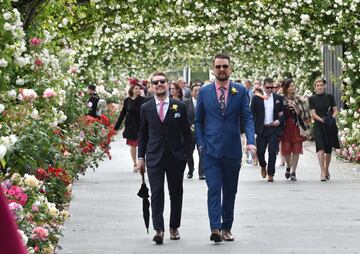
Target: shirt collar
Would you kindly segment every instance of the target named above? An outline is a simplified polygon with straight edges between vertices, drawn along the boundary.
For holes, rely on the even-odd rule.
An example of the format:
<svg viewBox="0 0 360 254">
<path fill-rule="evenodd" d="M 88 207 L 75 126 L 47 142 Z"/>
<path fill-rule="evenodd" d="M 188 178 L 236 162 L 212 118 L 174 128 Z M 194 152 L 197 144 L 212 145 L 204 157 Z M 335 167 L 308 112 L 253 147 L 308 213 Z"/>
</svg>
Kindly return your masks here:
<svg viewBox="0 0 360 254">
<path fill-rule="evenodd" d="M 224 86 L 225 90 L 228 90 L 229 89 L 230 81 L 230 79 Z M 216 90 L 219 90 L 221 86 L 220 87 L 220 83 L 219 85 L 217 81 L 215 81 L 215 84 Z"/>
<path fill-rule="evenodd" d="M 169 104 L 170 100 L 169 96 L 168 95 L 164 101 L 164 104 L 167 104 L 165 103 Z M 156 105 L 160 104 L 161 101 L 158 100 L 156 96 L 155 95 L 155 99 Z"/>
</svg>

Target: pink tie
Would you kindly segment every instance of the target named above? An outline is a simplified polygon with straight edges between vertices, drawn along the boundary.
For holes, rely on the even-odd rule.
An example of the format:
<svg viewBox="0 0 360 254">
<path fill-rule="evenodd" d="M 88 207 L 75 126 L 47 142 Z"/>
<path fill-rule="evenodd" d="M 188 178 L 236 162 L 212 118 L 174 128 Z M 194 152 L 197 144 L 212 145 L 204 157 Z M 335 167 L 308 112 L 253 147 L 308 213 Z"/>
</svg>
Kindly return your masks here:
<svg viewBox="0 0 360 254">
<path fill-rule="evenodd" d="M 160 102 L 160 103 L 159 117 L 162 123 L 164 120 L 164 110 L 163 105 L 164 107 L 164 102 Z"/>
</svg>

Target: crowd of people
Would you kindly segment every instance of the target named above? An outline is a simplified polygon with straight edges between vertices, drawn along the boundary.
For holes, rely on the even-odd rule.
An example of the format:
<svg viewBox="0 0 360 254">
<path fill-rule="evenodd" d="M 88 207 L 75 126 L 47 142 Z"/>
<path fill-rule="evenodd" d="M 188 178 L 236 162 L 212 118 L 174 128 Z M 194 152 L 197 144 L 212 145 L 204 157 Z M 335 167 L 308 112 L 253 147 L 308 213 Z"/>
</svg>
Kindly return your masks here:
<svg viewBox="0 0 360 254">
<path fill-rule="evenodd" d="M 294 80 L 286 79 L 281 82 L 274 82 L 272 78 L 258 79 L 253 81 L 247 80 L 242 84 L 241 80 L 230 81 L 231 69 L 230 57 L 225 54 L 218 54 L 213 59 L 212 65 L 215 79 L 207 82 L 195 81 L 188 86 L 183 79 L 171 82 L 163 72 L 153 72 L 150 82 L 143 82 L 136 79 L 131 79 L 128 96 L 124 101 L 120 115 L 114 128 L 118 131 L 125 118 L 125 128 L 123 134 L 130 149 L 134 172 L 139 172 L 143 174 L 147 171 L 151 190 L 151 204 L 153 225 L 156 233 L 153 239 L 157 244 L 162 244 L 164 237 L 164 180 L 166 175 L 169 191 L 171 207 L 170 220 L 170 239 L 175 240 L 180 238 L 179 230 L 181 218 L 184 173 L 187 163 L 188 167 L 187 178 L 192 179 L 195 171 L 193 154 L 196 147 L 199 156 L 198 179 L 206 181 L 208 188 L 208 210 L 211 233 L 210 240 L 216 242 L 235 240 L 231 230 L 234 217 L 234 206 L 239 174 L 243 156 L 247 163 L 260 166 L 260 175 L 269 182 L 274 182 L 277 157 L 280 151 L 281 163 L 287 166 L 283 176 L 292 181 L 297 181 L 297 169 L 299 157 L 303 152 L 303 142 L 313 135 L 320 167 L 320 180 L 325 182 L 331 179 L 329 170 L 332 148 L 340 148 L 335 117 L 338 111 L 332 94 L 325 93 L 325 80 L 317 78 L 314 82 L 314 95 L 308 98 L 299 94 Z M 93 87 L 88 91 L 91 96 L 89 102 L 96 97 Z M 90 110 L 89 114 L 96 112 L 94 105 Z M 268 160 L 264 157 L 268 150 Z"/>
</svg>

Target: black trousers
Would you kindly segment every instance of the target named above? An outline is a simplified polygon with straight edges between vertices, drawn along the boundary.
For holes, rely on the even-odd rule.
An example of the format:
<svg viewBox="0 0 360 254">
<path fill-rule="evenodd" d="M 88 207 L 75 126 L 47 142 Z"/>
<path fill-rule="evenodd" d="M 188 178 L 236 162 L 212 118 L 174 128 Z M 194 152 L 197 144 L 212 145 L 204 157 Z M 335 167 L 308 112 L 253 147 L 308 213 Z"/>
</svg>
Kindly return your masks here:
<svg viewBox="0 0 360 254">
<path fill-rule="evenodd" d="M 267 165 L 267 174 L 274 177 L 275 171 L 276 158 L 279 151 L 279 138 L 278 133 L 276 129 L 276 127 L 264 127 L 262 134 L 257 136 L 256 140 L 257 146 L 257 154 L 260 166 L 262 167 L 266 167 Z M 268 163 L 266 163 L 265 158 L 265 152 L 267 147 L 269 155 L 268 159 Z"/>
<path fill-rule="evenodd" d="M 171 153 L 167 154 L 163 154 L 159 163 L 155 166 L 147 168 L 151 192 L 151 205 L 153 226 L 155 230 L 165 230 L 164 225 L 163 210 L 164 212 L 164 180 L 166 174 L 170 199 L 170 205 L 171 209 L 170 214 L 170 220 L 169 227 L 175 229 L 181 226 L 181 218 L 183 194 L 183 177 L 186 164 L 186 160 L 182 160 L 174 157 Z"/>
<path fill-rule="evenodd" d="M 195 138 L 193 134 L 192 138 L 191 151 L 189 159 L 187 160 L 187 164 L 189 169 L 189 173 L 193 174 L 194 170 L 195 170 L 193 154 L 196 146 Z M 203 168 L 203 166 L 201 153 L 198 149 L 199 160 L 198 169 L 198 175 L 200 176 L 204 176 L 205 174 Z"/>
</svg>

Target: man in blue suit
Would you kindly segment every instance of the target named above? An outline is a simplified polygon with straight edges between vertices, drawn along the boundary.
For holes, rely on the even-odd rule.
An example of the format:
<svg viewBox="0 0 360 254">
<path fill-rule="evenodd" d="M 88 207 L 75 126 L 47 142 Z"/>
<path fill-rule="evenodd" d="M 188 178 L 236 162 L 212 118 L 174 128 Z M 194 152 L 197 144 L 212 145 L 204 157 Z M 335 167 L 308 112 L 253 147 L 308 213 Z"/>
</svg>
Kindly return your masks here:
<svg viewBox="0 0 360 254">
<path fill-rule="evenodd" d="M 241 164 L 242 152 L 240 133 L 240 124 L 244 125 L 247 141 L 247 147 L 254 155 L 256 151 L 254 144 L 254 125 L 249 107 L 249 102 L 245 87 L 239 85 L 229 80 L 231 72 L 231 64 L 230 57 L 225 54 L 217 54 L 213 60 L 213 71 L 216 78 L 215 82 L 201 88 L 198 97 L 196 110 L 195 127 L 196 142 L 199 148 L 202 152 L 205 177 L 208 188 L 208 210 L 211 232 L 210 240 L 215 242 L 228 241 L 234 240 L 231 230 L 233 222 L 235 197 L 237 192 L 238 178 Z"/>
</svg>

